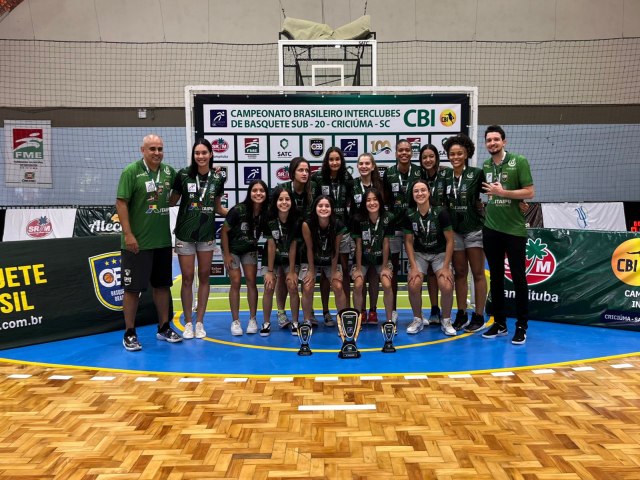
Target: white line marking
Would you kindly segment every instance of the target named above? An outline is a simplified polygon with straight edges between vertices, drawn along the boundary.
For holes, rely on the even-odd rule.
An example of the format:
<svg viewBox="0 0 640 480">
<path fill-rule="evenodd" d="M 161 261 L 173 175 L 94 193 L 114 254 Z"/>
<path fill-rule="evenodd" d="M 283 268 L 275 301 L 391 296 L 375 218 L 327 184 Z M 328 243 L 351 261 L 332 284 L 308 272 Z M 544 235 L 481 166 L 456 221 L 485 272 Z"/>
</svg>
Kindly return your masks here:
<svg viewBox="0 0 640 480">
<path fill-rule="evenodd" d="M 323 411 L 356 410 L 376 410 L 376 404 L 363 404 L 361 405 L 300 405 L 298 408 L 299 411 Z"/>
<path fill-rule="evenodd" d="M 270 377 L 270 382 L 291 382 L 295 379 L 292 377 L 272 377 L 271 379 Z"/>
<path fill-rule="evenodd" d="M 503 377 L 514 376 L 514 373 L 512 372 L 492 372 L 491 375 L 497 377 Z"/>
<path fill-rule="evenodd" d="M 242 383 L 247 381 L 249 379 L 245 378 L 237 377 L 234 377 L 230 378 L 226 378 L 225 377 L 224 382 L 231 383 Z"/>
<path fill-rule="evenodd" d="M 199 383 L 203 381 L 203 379 L 202 378 L 184 377 L 186 378 L 181 378 L 179 381 L 179 383 Z"/>
<path fill-rule="evenodd" d="M 573 367 L 572 369 L 575 371 L 593 371 L 596 369 L 590 366 L 581 366 L 579 367 Z"/>
<path fill-rule="evenodd" d="M 405 375 L 404 378 L 408 380 L 413 380 L 428 379 L 428 376 L 426 375 Z"/>
<path fill-rule="evenodd" d="M 70 375 L 53 375 L 49 377 L 49 380 L 68 380 L 72 378 L 74 378 Z"/>
<path fill-rule="evenodd" d="M 535 369 L 531 371 L 536 374 L 545 374 L 556 373 L 555 370 L 546 368 L 548 369 Z"/>
<path fill-rule="evenodd" d="M 137 382 L 154 382 L 158 380 L 158 377 L 138 377 L 134 380 Z"/>
<path fill-rule="evenodd" d="M 610 366 L 613 368 L 620 369 L 629 368 L 633 368 L 633 365 L 631 364 L 625 363 L 623 364 L 615 364 Z"/>
<path fill-rule="evenodd" d="M 361 376 L 360 379 L 362 381 L 371 381 L 382 380 L 383 378 L 382 376 L 378 375 L 369 375 L 367 376 Z"/>
<path fill-rule="evenodd" d="M 90 380 L 95 381 L 111 381 L 115 379 L 117 377 L 113 376 L 95 376 L 90 379 Z"/>
<path fill-rule="evenodd" d="M 335 376 L 324 376 L 320 377 L 315 377 L 315 381 L 319 382 L 338 381 L 339 379 L 339 377 Z"/>
<path fill-rule="evenodd" d="M 447 377 L 451 378 L 470 378 L 473 376 L 470 374 L 452 374 Z"/>
<path fill-rule="evenodd" d="M 19 379 L 24 379 L 29 378 L 33 375 L 29 374 L 11 374 L 13 375 L 9 375 L 8 378 Z"/>
</svg>

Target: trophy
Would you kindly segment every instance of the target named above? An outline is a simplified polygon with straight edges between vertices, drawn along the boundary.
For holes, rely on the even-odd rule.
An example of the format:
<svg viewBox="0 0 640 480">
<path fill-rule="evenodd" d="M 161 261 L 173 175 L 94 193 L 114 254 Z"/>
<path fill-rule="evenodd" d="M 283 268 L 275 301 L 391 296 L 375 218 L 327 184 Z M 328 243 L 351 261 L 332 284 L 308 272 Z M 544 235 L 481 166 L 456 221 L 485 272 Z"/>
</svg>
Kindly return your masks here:
<svg viewBox="0 0 640 480">
<path fill-rule="evenodd" d="M 360 331 L 362 318 L 361 317 L 361 312 L 352 308 L 346 308 L 338 311 L 337 320 L 338 331 L 343 343 L 341 349 L 338 355 L 339 358 L 360 358 L 361 355 L 356 346 L 356 340 Z"/>
<path fill-rule="evenodd" d="M 384 353 L 392 353 L 396 352 L 396 348 L 393 345 L 392 341 L 397 331 L 397 327 L 395 323 L 388 321 L 381 325 L 381 329 L 384 340 L 384 345 L 381 351 Z"/>
<path fill-rule="evenodd" d="M 298 336 L 301 346 L 298 352 L 298 356 L 309 356 L 313 354 L 309 346 L 309 341 L 312 334 L 312 326 L 306 323 L 302 323 L 298 328 Z"/>
</svg>

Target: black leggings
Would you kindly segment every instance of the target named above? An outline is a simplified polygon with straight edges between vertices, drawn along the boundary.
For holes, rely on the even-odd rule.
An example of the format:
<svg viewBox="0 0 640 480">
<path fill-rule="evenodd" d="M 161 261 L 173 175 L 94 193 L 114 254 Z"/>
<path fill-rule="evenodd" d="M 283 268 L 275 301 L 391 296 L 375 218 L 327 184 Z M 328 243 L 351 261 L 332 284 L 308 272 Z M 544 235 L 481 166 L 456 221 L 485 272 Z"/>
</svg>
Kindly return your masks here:
<svg viewBox="0 0 640 480">
<path fill-rule="evenodd" d="M 484 227 L 483 232 L 483 245 L 490 271 L 490 288 L 492 304 L 492 310 L 496 324 L 506 326 L 504 279 L 505 269 L 504 265 L 505 253 L 508 258 L 512 280 L 514 286 L 516 307 L 516 326 L 527 329 L 528 323 L 528 286 L 525 271 L 525 257 L 527 237 L 516 236 L 500 232 Z"/>
</svg>

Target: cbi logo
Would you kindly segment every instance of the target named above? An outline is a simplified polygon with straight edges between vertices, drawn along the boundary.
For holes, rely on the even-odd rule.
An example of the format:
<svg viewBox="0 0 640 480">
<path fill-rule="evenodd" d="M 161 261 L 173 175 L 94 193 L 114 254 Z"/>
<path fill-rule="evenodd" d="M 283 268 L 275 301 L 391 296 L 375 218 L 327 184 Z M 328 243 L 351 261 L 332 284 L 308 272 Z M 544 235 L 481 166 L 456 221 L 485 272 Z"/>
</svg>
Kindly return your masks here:
<svg viewBox="0 0 640 480">
<path fill-rule="evenodd" d="M 449 127 L 453 126 L 456 122 L 457 118 L 455 112 L 450 109 L 446 109 L 441 112 L 439 117 L 440 121 L 443 126 Z"/>
<path fill-rule="evenodd" d="M 640 238 L 634 238 L 624 242 L 617 247 L 612 256 L 611 264 L 614 275 L 621 281 L 629 285 L 636 286 L 640 286 Z"/>
</svg>

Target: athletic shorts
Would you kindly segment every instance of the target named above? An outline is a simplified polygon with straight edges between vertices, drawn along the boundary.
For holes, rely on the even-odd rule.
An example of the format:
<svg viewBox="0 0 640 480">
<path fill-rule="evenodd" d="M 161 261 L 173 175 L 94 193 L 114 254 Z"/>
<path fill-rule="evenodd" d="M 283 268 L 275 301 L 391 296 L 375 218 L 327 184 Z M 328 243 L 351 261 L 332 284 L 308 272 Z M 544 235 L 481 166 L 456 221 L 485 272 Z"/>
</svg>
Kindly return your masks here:
<svg viewBox="0 0 640 480">
<path fill-rule="evenodd" d="M 476 230 L 478 231 L 470 232 L 465 234 L 461 234 L 454 232 L 454 251 L 460 251 L 464 250 L 468 248 L 483 248 L 483 243 L 482 230 Z"/>
<path fill-rule="evenodd" d="M 390 254 L 398 254 L 402 252 L 404 244 L 404 234 L 400 231 L 396 231 L 395 236 L 390 238 Z"/>
<path fill-rule="evenodd" d="M 374 268 L 379 278 L 382 270 L 383 265 L 361 265 L 361 274 L 366 281 L 367 276 L 366 275 L 369 269 Z M 351 277 L 353 280 L 353 276 L 356 271 L 356 267 L 354 264 L 351 270 Z M 388 269 L 393 273 L 393 265 L 388 261 Z"/>
<path fill-rule="evenodd" d="M 289 265 L 284 265 L 280 267 L 282 268 L 285 275 L 289 273 L 290 269 Z M 268 266 L 263 266 L 262 269 L 262 276 L 264 277 L 266 274 L 268 270 Z M 279 270 L 279 266 L 275 266 L 274 268 L 274 272 L 273 272 L 277 277 L 278 275 Z M 298 273 L 300 269 L 299 265 L 295 265 L 295 272 Z"/>
<path fill-rule="evenodd" d="M 147 290 L 149 283 L 154 288 L 170 287 L 172 284 L 172 251 L 171 247 L 164 247 L 155 249 L 141 250 L 136 254 L 128 250 L 121 250 L 121 261 L 122 285 L 125 291 L 139 293 Z"/>
<path fill-rule="evenodd" d="M 231 254 L 232 260 L 231 269 L 239 269 L 241 265 L 257 265 L 258 261 L 257 251 L 249 252 L 241 255 Z"/>
<path fill-rule="evenodd" d="M 213 251 L 215 248 L 215 241 L 203 242 L 189 242 L 180 240 L 176 238 L 175 245 L 175 253 L 179 255 L 194 255 L 198 252 L 203 251 Z"/>
<path fill-rule="evenodd" d="M 331 265 L 326 266 L 316 266 L 315 269 L 316 270 L 315 274 L 316 278 L 323 272 L 327 279 L 331 280 Z M 309 273 L 309 265 L 303 263 L 301 266 L 299 276 L 299 281 L 303 281 Z M 336 270 L 342 274 L 342 267 L 339 263 Z"/>
<path fill-rule="evenodd" d="M 436 274 L 440 270 L 444 267 L 445 252 L 437 254 L 432 254 L 426 253 L 416 252 L 414 253 L 416 264 L 418 269 L 423 275 L 427 274 L 429 266 L 430 266 Z"/>
<path fill-rule="evenodd" d="M 342 237 L 341 242 L 339 248 L 339 253 L 342 254 L 349 254 L 353 251 L 355 250 L 355 242 L 348 233 L 345 233 Z"/>
</svg>

